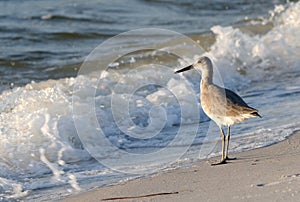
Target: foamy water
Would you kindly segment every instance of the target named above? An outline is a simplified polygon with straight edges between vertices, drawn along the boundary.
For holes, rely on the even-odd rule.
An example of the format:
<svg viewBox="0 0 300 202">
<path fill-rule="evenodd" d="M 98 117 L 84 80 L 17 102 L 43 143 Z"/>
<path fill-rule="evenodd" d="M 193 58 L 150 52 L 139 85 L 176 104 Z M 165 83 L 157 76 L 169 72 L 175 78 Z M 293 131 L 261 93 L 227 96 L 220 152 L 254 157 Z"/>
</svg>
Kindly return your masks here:
<svg viewBox="0 0 300 202">
<path fill-rule="evenodd" d="M 171 58 L 166 61 L 160 60 L 159 51 L 143 53 L 134 53 L 122 60 L 114 62 L 107 71 L 97 71 L 75 77 L 71 77 L 34 83 L 4 91 L 0 94 L 0 133 L 1 137 L 0 148 L 0 197 L 4 200 L 45 200 L 56 199 L 72 193 L 123 181 L 134 177 L 146 175 L 161 169 L 172 168 L 220 154 L 219 135 L 218 129 L 204 114 L 199 103 L 199 88 L 200 74 L 191 71 L 181 75 L 174 75 L 173 71 L 186 64 L 203 53 L 195 54 L 198 49 L 191 48 L 190 52 L 184 51 L 189 44 L 174 43 L 166 40 L 167 47 L 161 47 L 160 51 L 166 52 L 179 49 L 187 54 L 180 58 Z M 232 130 L 233 135 L 231 147 L 231 152 L 238 152 L 265 146 L 283 140 L 299 128 L 300 68 L 300 42 L 299 38 L 300 22 L 300 2 L 275 7 L 266 18 L 250 21 L 245 26 L 249 31 L 230 26 L 213 26 L 211 30 L 215 36 L 215 42 L 206 54 L 214 60 L 216 82 L 232 89 L 238 89 L 249 105 L 259 109 L 262 119 L 256 119 L 234 126 Z M 250 26 L 268 26 L 269 31 L 265 33 L 254 33 L 250 31 Z M 151 57 L 163 62 L 137 68 L 133 65 L 152 60 Z M 126 46 L 127 39 L 121 45 L 129 50 L 133 44 Z M 168 64 L 168 69 L 162 68 L 159 64 Z M 94 115 L 90 113 L 91 106 L 96 119 L 91 119 Z M 99 136 L 99 131 L 106 136 Z M 107 142 L 113 146 L 108 147 Z"/>
</svg>

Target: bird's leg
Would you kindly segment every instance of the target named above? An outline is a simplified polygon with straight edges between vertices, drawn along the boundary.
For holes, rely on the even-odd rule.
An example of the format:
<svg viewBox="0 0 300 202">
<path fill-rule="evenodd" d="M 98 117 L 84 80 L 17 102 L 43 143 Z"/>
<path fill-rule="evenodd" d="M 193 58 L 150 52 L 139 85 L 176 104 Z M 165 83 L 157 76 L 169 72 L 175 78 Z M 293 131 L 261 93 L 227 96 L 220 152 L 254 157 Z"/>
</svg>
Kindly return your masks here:
<svg viewBox="0 0 300 202">
<path fill-rule="evenodd" d="M 225 153 L 225 136 L 224 132 L 222 128 L 220 128 L 222 136 L 222 160 L 221 161 L 227 160 L 224 158 L 226 158 Z"/>
<path fill-rule="evenodd" d="M 228 155 L 229 144 L 230 138 L 230 126 L 228 126 L 228 130 L 226 138 L 226 148 L 225 159 L 228 160 L 234 160 L 237 158 L 229 158 Z"/>
<path fill-rule="evenodd" d="M 217 163 L 211 164 L 213 166 L 217 165 L 226 164 L 225 148 L 225 135 L 223 130 L 221 126 L 220 127 L 219 126 L 222 137 L 222 157 L 221 161 Z"/>
</svg>

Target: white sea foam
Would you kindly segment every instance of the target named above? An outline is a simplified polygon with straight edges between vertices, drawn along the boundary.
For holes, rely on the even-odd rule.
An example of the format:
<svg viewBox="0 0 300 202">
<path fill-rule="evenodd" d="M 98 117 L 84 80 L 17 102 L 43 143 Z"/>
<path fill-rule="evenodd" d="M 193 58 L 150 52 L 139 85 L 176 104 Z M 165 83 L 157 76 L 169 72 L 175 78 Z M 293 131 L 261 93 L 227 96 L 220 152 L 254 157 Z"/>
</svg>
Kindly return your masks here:
<svg viewBox="0 0 300 202">
<path fill-rule="evenodd" d="M 276 6 L 274 10 L 270 12 L 271 14 L 270 18 L 265 19 L 262 24 L 270 23 L 274 25 L 266 34 L 260 35 L 254 35 L 250 33 L 244 33 L 239 28 L 215 26 L 211 28 L 212 32 L 216 35 L 216 41 L 209 52 L 208 55 L 212 57 L 222 76 L 225 83 L 230 86 L 239 85 L 243 86 L 243 84 L 255 80 L 259 80 L 268 77 L 272 77 L 280 75 L 282 72 L 289 71 L 300 66 L 300 42 L 299 38 L 300 32 L 300 18 L 298 17 L 300 12 L 300 2 L 295 3 L 290 3 L 286 6 L 280 5 Z M 237 73 L 241 72 L 244 77 Z"/>
</svg>

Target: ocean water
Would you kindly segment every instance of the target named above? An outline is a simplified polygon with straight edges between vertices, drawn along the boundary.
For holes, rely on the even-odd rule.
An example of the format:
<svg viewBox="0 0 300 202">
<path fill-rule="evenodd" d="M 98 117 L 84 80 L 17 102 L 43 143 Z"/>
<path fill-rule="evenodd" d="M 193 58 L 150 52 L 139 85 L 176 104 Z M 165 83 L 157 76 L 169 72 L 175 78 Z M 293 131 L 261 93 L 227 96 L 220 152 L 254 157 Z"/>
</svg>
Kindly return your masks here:
<svg viewBox="0 0 300 202">
<path fill-rule="evenodd" d="M 0 73 L 1 77 L 0 86 L 0 201 L 44 201 L 57 200 L 75 193 L 161 172 L 191 164 L 220 154 L 220 136 L 217 126 L 206 117 L 201 108 L 199 97 L 199 85 L 201 74 L 192 70 L 181 75 L 174 75 L 174 71 L 204 54 L 212 58 L 215 68 L 215 82 L 239 93 L 249 105 L 258 109 L 263 118 L 250 120 L 232 127 L 231 153 L 238 152 L 270 145 L 284 139 L 300 128 L 299 110 L 300 86 L 300 2 L 272 1 L 253 1 L 237 0 L 229 3 L 222 0 L 208 1 L 118 1 L 27 1 L 0 1 Z"/>
</svg>

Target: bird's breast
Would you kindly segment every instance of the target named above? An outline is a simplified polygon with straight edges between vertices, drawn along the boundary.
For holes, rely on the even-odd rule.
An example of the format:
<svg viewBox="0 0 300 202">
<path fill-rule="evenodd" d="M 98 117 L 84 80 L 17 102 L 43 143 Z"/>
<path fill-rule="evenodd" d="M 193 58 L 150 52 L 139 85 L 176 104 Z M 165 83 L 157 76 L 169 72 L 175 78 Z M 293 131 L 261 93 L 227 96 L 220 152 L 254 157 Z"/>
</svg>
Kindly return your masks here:
<svg viewBox="0 0 300 202">
<path fill-rule="evenodd" d="M 219 125 L 228 125 L 226 124 L 232 121 L 230 121 L 225 119 L 227 111 L 226 106 L 226 98 L 223 93 L 218 91 L 218 90 L 215 86 L 211 85 L 203 84 L 203 82 L 201 82 L 201 88 L 200 86 L 201 92 L 200 98 L 201 100 L 201 105 L 203 110 L 206 114 L 207 116 L 213 120 Z"/>
</svg>

